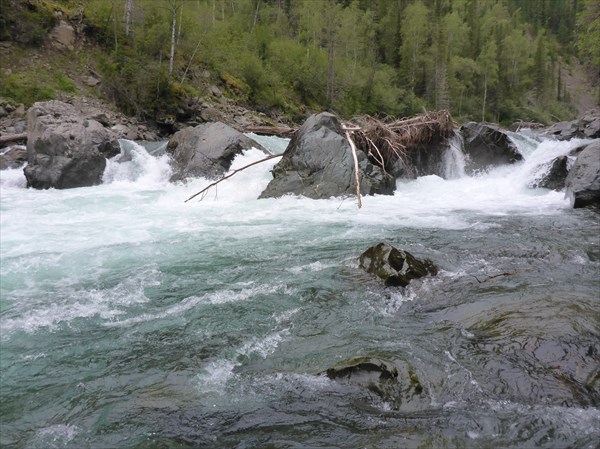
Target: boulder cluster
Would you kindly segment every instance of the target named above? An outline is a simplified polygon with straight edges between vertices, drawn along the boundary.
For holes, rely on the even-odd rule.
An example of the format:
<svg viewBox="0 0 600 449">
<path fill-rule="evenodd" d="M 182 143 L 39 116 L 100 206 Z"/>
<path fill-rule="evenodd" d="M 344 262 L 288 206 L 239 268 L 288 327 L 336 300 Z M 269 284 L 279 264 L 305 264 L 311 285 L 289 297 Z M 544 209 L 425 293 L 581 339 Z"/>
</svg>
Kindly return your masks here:
<svg viewBox="0 0 600 449">
<path fill-rule="evenodd" d="M 475 174 L 499 165 L 512 164 L 524 159 L 510 137 L 510 132 L 492 124 L 471 122 L 453 130 L 455 138 L 431 135 L 425 142 L 417 141 L 403 145 L 403 154 L 392 165 L 381 164 L 371 149 L 357 146 L 354 157 L 347 129 L 334 114 L 327 113 L 311 115 L 294 134 L 281 159 L 272 170 L 273 179 L 259 197 L 270 198 L 291 194 L 317 199 L 357 194 L 357 177 L 361 195 L 393 194 L 396 188 L 396 178 L 413 178 L 417 176 L 435 175 L 445 178 L 452 177 L 445 170 L 445 161 L 456 140 L 462 140 L 461 148 L 464 153 L 466 174 Z M 43 189 L 85 187 L 101 183 L 107 159 L 120 153 L 119 138 L 156 140 L 157 136 L 141 125 L 120 123 L 108 112 L 54 100 L 34 104 L 27 112 L 25 121 L 12 136 L 15 144 L 26 140 L 26 148 L 16 146 L 0 154 L 0 169 L 15 168 L 27 162 L 24 170 L 28 187 Z M 269 153 L 252 139 L 226 124 L 216 121 L 183 128 L 172 135 L 167 146 L 173 170 L 172 182 L 199 176 L 217 180 L 228 171 L 235 156 L 252 147 Z M 556 158 L 543 177 L 532 183 L 532 187 L 564 190 L 574 207 L 600 207 L 600 142 L 585 143 L 569 155 Z M 600 139 L 600 116 L 590 114 L 578 120 L 558 123 L 538 132 L 556 139 Z"/>
</svg>

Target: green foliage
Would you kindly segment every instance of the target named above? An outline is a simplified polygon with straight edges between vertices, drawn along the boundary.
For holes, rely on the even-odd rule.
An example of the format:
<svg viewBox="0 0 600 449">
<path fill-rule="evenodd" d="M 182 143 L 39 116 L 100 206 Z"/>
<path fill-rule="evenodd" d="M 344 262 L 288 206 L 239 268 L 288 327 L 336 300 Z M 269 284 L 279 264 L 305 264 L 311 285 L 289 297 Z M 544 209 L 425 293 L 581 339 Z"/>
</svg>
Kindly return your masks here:
<svg viewBox="0 0 600 449">
<path fill-rule="evenodd" d="M 0 2 L 0 40 L 7 40 L 11 38 L 20 43 L 25 45 L 38 46 L 42 44 L 48 32 L 55 24 L 57 20 L 54 14 L 54 7 L 53 3 L 46 1 L 36 1 L 4 0 Z"/>
<path fill-rule="evenodd" d="M 593 0 L 588 0 L 584 2 L 584 8 L 578 17 L 581 28 L 581 32 L 578 36 L 578 41 L 577 43 L 580 55 L 588 62 L 596 66 L 596 70 L 600 70 L 600 2 Z"/>
<path fill-rule="evenodd" d="M 57 74 L 55 77 L 55 85 L 57 90 L 68 93 L 74 93 L 77 89 L 75 85 L 71 79 L 67 77 L 62 74 Z"/>
<path fill-rule="evenodd" d="M 7 98 L 16 103 L 22 103 L 27 106 L 31 106 L 34 102 L 48 100 L 55 98 L 58 92 L 72 93 L 76 91 L 76 87 L 72 80 L 61 74 L 54 75 L 50 73 L 45 69 L 40 67 L 32 70 L 14 73 L 9 75 L 0 77 L 0 96 Z"/>
<path fill-rule="evenodd" d="M 42 101 L 54 98 L 55 90 L 48 86 L 40 86 L 39 81 L 35 75 L 30 72 L 22 72 L 9 75 L 2 78 L 0 84 L 0 95 L 18 103 L 22 103 L 28 106 L 37 101 Z"/>
<path fill-rule="evenodd" d="M 590 64 L 600 64 L 600 27 L 597 0 L 376 0 L 215 0 L 134 0 L 130 23 L 125 23 L 126 0 L 88 0 L 83 3 L 86 34 L 102 45 L 94 64 L 103 76 L 103 91 L 125 111 L 147 117 L 176 115 L 184 98 L 202 96 L 210 84 L 218 83 L 227 96 L 269 113 L 294 115 L 328 108 L 344 116 L 360 114 L 407 116 L 426 109 L 447 107 L 456 118 L 510 122 L 517 119 L 549 120 L 573 113 L 565 96 L 558 93 L 557 68 L 575 41 L 581 56 Z M 40 27 L 31 29 L 29 41 L 35 42 L 51 24 L 39 18 Z M 56 5 L 59 0 L 24 0 L 23 4 Z M 69 90 L 69 86 L 54 79 L 53 89 Z M 3 12 L 0 31 L 5 30 L 10 16 Z M 22 11 L 20 17 L 25 17 L 23 28 L 35 20 Z M 81 3 L 62 0 L 62 9 Z M 211 78 L 200 76 L 208 69 Z M 42 9 L 31 10 L 43 16 Z M 18 0 L 2 0 L 11 4 Z"/>
</svg>

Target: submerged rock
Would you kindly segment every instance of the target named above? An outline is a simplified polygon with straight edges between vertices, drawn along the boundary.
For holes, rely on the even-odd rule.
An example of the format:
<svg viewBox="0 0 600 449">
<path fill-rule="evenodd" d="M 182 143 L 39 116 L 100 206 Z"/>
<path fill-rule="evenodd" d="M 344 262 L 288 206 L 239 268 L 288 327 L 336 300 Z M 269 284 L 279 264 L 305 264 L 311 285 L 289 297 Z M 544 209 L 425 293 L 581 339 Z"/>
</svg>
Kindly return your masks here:
<svg viewBox="0 0 600 449">
<path fill-rule="evenodd" d="M 464 141 L 464 148 L 466 159 L 466 165 L 465 169 L 469 174 L 479 170 L 485 170 L 495 166 L 515 163 L 523 158 L 517 147 L 503 130 L 496 126 L 488 124 L 469 122 L 460 128 Z"/>
<path fill-rule="evenodd" d="M 393 408 L 406 410 L 410 408 L 417 409 L 426 408 L 428 403 L 426 392 L 414 368 L 400 361 L 394 362 L 379 358 L 365 357 L 358 357 L 340 363 L 326 370 L 324 374 L 331 379 L 343 383 L 368 389 L 390 404 Z"/>
<path fill-rule="evenodd" d="M 120 153 L 120 147 L 115 135 L 101 125 L 98 121 L 87 119 L 80 114 L 72 105 L 58 101 L 36 102 L 28 111 L 27 138 L 28 165 L 24 170 L 27 181 L 27 186 L 40 189 L 55 188 L 62 189 L 89 186 L 100 184 L 106 164 L 106 158 Z"/>
<path fill-rule="evenodd" d="M 280 162 L 272 170 L 273 178 L 259 198 L 279 197 L 289 193 L 317 199 L 356 194 L 355 168 L 351 148 L 341 124 L 335 115 L 328 113 L 322 113 L 309 117 L 290 142 Z M 357 157 L 359 162 L 361 194 L 365 195 L 382 194 L 392 194 L 395 189 L 395 178 L 370 162 L 364 153 L 357 148 Z"/>
<path fill-rule="evenodd" d="M 211 179 L 219 178 L 228 171 L 234 158 L 245 150 L 256 148 L 267 152 L 258 143 L 225 124 L 220 122 L 214 122 L 186 128 L 174 134 L 168 143 L 166 152 L 170 154 L 174 173 L 170 181 L 176 181 L 191 177 L 203 177 Z"/>
<path fill-rule="evenodd" d="M 373 274 L 380 278 L 384 281 L 386 286 L 399 286 L 404 287 L 408 285 L 411 280 L 416 279 L 430 275 L 436 275 L 438 271 L 437 267 L 429 259 L 419 260 L 407 251 L 400 250 L 386 243 L 379 243 L 379 244 L 369 248 L 359 257 L 359 265 L 369 273 Z"/>
<path fill-rule="evenodd" d="M 591 207 L 600 208 L 600 140 L 587 146 L 577 157 L 566 179 L 566 196 L 569 197 L 571 204 L 574 208 Z"/>
</svg>

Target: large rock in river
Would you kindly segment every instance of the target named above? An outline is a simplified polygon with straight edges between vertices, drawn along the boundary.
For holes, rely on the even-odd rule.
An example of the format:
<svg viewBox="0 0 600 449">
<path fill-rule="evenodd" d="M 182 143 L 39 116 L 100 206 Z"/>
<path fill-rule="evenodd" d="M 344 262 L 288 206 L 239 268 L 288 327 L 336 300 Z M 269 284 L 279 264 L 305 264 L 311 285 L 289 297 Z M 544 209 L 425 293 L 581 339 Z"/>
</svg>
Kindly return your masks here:
<svg viewBox="0 0 600 449">
<path fill-rule="evenodd" d="M 561 156 L 552 160 L 547 172 L 532 184 L 532 187 L 537 188 L 545 188 L 558 191 L 562 190 L 565 186 L 566 178 L 568 174 L 568 156 Z"/>
<path fill-rule="evenodd" d="M 27 181 L 27 186 L 40 189 L 55 188 L 61 189 L 90 186 L 100 184 L 106 164 L 106 158 L 118 154 L 120 150 L 116 136 L 104 127 L 97 121 L 84 118 L 72 105 L 59 101 L 36 102 L 28 111 L 27 136 L 27 144 L 28 164 L 24 171 Z"/>
<path fill-rule="evenodd" d="M 522 155 L 506 133 L 498 127 L 493 125 L 481 123 L 469 122 L 460 128 L 464 142 L 464 150 L 466 157 L 466 165 L 465 169 L 467 173 L 471 173 L 481 170 L 485 170 L 495 166 L 514 163 L 523 159 Z"/>
<path fill-rule="evenodd" d="M 600 208 L 600 139 L 587 146 L 577 157 L 568 175 L 565 183 L 566 189 L 566 196 L 569 197 L 571 204 L 574 208 L 591 207 Z"/>
<path fill-rule="evenodd" d="M 386 243 L 379 243 L 379 244 L 369 248 L 359 257 L 359 265 L 368 272 L 375 275 L 384 281 L 386 286 L 399 286 L 404 287 L 408 285 L 411 280 L 431 275 L 436 275 L 438 271 L 436 266 L 429 259 L 419 260 L 407 251 L 400 250 Z"/>
<path fill-rule="evenodd" d="M 169 141 L 166 150 L 171 156 L 171 164 L 175 172 L 170 181 L 176 181 L 191 177 L 204 177 L 210 179 L 215 179 L 220 177 L 228 171 L 234 158 L 245 150 L 255 147 L 266 152 L 258 143 L 236 130 L 221 122 L 212 122 L 182 129 L 174 134 Z"/>
<path fill-rule="evenodd" d="M 351 148 L 341 124 L 337 117 L 329 113 L 322 113 L 309 117 L 290 142 L 281 160 L 272 170 L 273 179 L 259 197 L 264 198 L 279 197 L 289 193 L 317 199 L 356 194 L 355 167 Z M 361 195 L 392 194 L 395 188 L 395 178 L 383 172 L 381 168 L 371 163 L 362 151 L 357 149 L 360 175 Z"/>
</svg>

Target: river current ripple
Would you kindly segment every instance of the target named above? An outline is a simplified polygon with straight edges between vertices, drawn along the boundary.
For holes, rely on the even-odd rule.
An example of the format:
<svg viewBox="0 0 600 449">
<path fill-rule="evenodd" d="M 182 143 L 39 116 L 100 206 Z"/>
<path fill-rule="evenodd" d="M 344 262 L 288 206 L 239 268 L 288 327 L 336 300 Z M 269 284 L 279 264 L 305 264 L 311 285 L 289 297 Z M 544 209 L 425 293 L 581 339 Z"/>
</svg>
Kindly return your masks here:
<svg viewBox="0 0 600 449">
<path fill-rule="evenodd" d="M 169 169 L 164 156 L 152 155 L 133 143 L 126 143 L 127 163 L 110 163 L 102 186 L 64 191 L 25 190 L 21 172 L 8 170 L 1 174 L 0 367 L 0 446 L 8 448 L 536 448 L 596 448 L 600 437 L 600 226 L 597 213 L 570 208 L 562 193 L 528 187 L 550 155 L 565 154 L 578 143 L 551 142 L 516 136 L 527 161 L 478 176 L 446 180 L 431 176 L 400 184 L 395 196 L 365 197 L 360 211 L 352 198 L 317 201 L 293 197 L 255 200 L 269 181 L 271 165 L 261 164 L 237 175 L 201 202 L 183 204 L 183 200 L 209 182 L 205 180 L 169 185 Z M 366 388 L 333 380 L 319 373 L 352 357 L 379 357 L 410 368 L 424 388 L 419 398 L 384 399 Z M 440 273 L 402 288 L 386 288 L 358 268 L 357 257 L 370 246 L 383 240 L 438 264 Z M 253 150 L 234 161 L 237 167 L 262 157 Z M 274 140 L 265 143 L 284 149 L 285 142 Z"/>
</svg>

